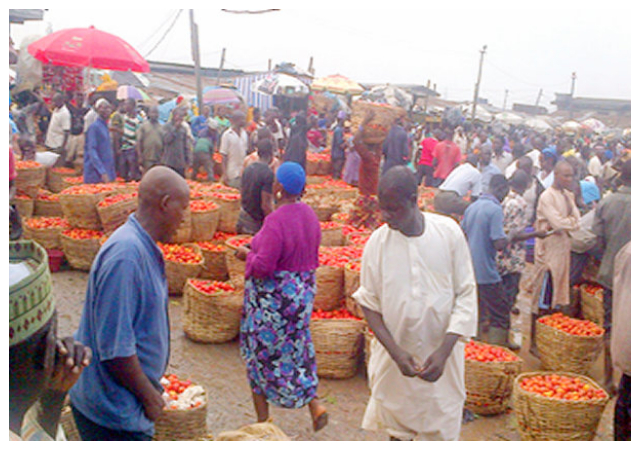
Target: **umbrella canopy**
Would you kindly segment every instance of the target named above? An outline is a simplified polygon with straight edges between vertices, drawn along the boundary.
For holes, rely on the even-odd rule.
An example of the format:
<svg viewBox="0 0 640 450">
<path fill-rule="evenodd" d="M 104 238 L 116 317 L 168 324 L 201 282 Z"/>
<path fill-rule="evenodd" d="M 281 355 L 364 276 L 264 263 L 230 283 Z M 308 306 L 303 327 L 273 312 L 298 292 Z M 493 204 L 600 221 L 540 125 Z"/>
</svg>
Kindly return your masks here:
<svg viewBox="0 0 640 450">
<path fill-rule="evenodd" d="M 315 79 L 311 86 L 311 90 L 322 91 L 327 91 L 340 94 L 360 94 L 365 91 L 362 86 L 356 82 L 344 76 L 337 74 Z"/>
<path fill-rule="evenodd" d="M 552 126 L 544 120 L 536 117 L 528 118 L 524 123 L 524 125 L 538 132 L 544 132 L 552 129 Z"/>
<path fill-rule="evenodd" d="M 28 52 L 41 62 L 60 66 L 79 67 L 87 67 L 121 71 L 150 72 L 149 64 L 134 48 L 125 41 L 115 35 L 90 27 L 88 28 L 74 28 L 61 30 L 48 35 L 34 42 L 28 46 Z"/>
<path fill-rule="evenodd" d="M 276 73 L 265 78 L 255 83 L 253 88 L 256 92 L 268 95 L 279 95 L 291 97 L 301 97 L 306 96 L 309 92 L 308 86 L 296 78 L 292 76 L 281 73 Z"/>
<path fill-rule="evenodd" d="M 580 130 L 581 126 L 578 122 L 570 120 L 571 121 L 564 122 L 561 127 L 563 131 L 571 133 L 573 132 L 574 133 Z"/>
<path fill-rule="evenodd" d="M 395 86 L 385 85 L 379 85 L 381 86 L 376 86 L 367 91 L 362 94 L 362 97 L 371 101 L 381 103 L 385 103 L 394 106 L 400 107 L 406 110 L 410 109 L 413 103 L 413 96 L 404 90 Z"/>
<path fill-rule="evenodd" d="M 203 103 L 209 105 L 236 104 L 243 103 L 244 101 L 241 95 L 237 90 L 233 89 L 214 86 L 210 86 L 203 90 Z"/>
<path fill-rule="evenodd" d="M 605 124 L 597 119 L 593 118 L 589 118 L 581 122 L 582 127 L 592 131 L 596 133 L 600 133 L 605 132 L 607 128 Z"/>
<path fill-rule="evenodd" d="M 523 124 L 526 120 L 524 118 L 516 114 L 508 112 L 502 112 L 495 115 L 494 118 L 495 120 L 507 125 L 513 125 L 515 126 Z"/>
<path fill-rule="evenodd" d="M 123 99 L 132 98 L 137 101 L 143 101 L 147 102 L 151 100 L 148 94 L 141 90 L 133 86 L 129 85 L 122 85 L 117 88 L 116 98 L 119 100 Z"/>
</svg>

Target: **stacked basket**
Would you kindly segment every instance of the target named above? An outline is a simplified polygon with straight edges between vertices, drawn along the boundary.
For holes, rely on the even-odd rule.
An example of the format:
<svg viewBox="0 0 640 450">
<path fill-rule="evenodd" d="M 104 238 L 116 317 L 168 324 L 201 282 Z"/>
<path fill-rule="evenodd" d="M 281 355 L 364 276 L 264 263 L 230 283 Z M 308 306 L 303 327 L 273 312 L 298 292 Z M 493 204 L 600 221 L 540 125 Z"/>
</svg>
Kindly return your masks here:
<svg viewBox="0 0 640 450">
<path fill-rule="evenodd" d="M 323 378 L 342 379 L 353 377 L 357 372 L 363 333 L 365 326 L 364 322 L 354 317 L 345 319 L 331 318 L 316 318 L 312 317 L 310 324 L 311 337 L 314 345 L 318 376 Z"/>
<path fill-rule="evenodd" d="M 90 271 L 94 259 L 101 247 L 101 240 L 104 235 L 101 231 L 84 229 L 71 228 L 63 231 L 60 236 L 61 244 L 66 258 L 72 268 L 83 271 Z"/>
<path fill-rule="evenodd" d="M 18 192 L 14 197 L 13 202 L 19 214 L 22 219 L 29 218 L 33 216 L 35 207 L 35 200 L 24 193 Z"/>
<path fill-rule="evenodd" d="M 95 230 L 102 230 L 102 225 L 97 208 L 97 204 L 113 192 L 113 187 L 108 185 L 100 184 L 85 184 L 71 187 L 64 190 L 59 194 L 60 202 L 64 216 L 73 227 Z"/>
<path fill-rule="evenodd" d="M 231 233 L 235 233 L 241 205 L 240 204 L 241 197 L 239 193 L 216 192 L 211 192 L 211 197 L 214 198 L 219 207 L 219 213 L 220 215 L 217 229 L 224 232 Z"/>
<path fill-rule="evenodd" d="M 169 295 L 182 295 L 186 283 L 189 278 L 197 278 L 202 270 L 203 264 L 203 259 L 200 248 L 196 245 L 190 244 L 167 244 L 157 243 L 162 252 L 165 262 L 165 271 L 167 280 Z"/>
<path fill-rule="evenodd" d="M 603 296 L 604 292 L 601 286 L 585 283 L 580 286 L 580 288 L 582 313 L 584 318 L 593 322 L 600 326 L 604 326 L 604 309 Z"/>
<path fill-rule="evenodd" d="M 229 279 L 229 277 L 226 260 L 227 247 L 224 243 L 218 244 L 212 241 L 195 242 L 200 247 L 204 260 L 203 268 L 199 277 L 206 279 L 210 279 L 220 281 L 225 281 Z"/>
<path fill-rule="evenodd" d="M 363 139 L 365 143 L 374 144 L 379 144 L 383 142 L 394 123 L 397 119 L 406 115 L 406 111 L 401 108 L 385 104 L 373 103 L 362 101 L 355 101 L 352 106 L 352 125 L 353 129 L 358 129 L 370 110 L 373 114 L 373 118 L 365 129 Z"/>
<path fill-rule="evenodd" d="M 192 200 L 190 203 L 191 227 L 191 239 L 194 241 L 208 241 L 212 239 L 216 232 L 219 224 L 220 216 L 219 206 L 214 201 L 200 200 Z"/>
<path fill-rule="evenodd" d="M 252 237 L 248 235 L 238 235 L 228 239 L 225 243 L 227 247 L 225 255 L 226 265 L 231 283 L 235 286 L 240 287 L 244 286 L 246 262 L 236 257 L 236 252 L 241 246 L 245 246 L 251 242 Z"/>
<path fill-rule="evenodd" d="M 355 316 L 360 318 L 364 318 L 364 314 L 360 306 L 352 295 L 356 292 L 360 285 L 360 272 L 361 268 L 360 261 L 351 261 L 344 266 L 344 287 L 345 305 L 348 311 Z"/>
<path fill-rule="evenodd" d="M 23 225 L 25 238 L 34 240 L 48 250 L 55 249 L 60 250 L 62 246 L 60 238 L 62 231 L 70 227 L 69 222 L 65 219 L 58 217 L 34 217 L 24 221 Z"/>
<path fill-rule="evenodd" d="M 111 233 L 127 221 L 128 216 L 137 210 L 138 201 L 136 192 L 122 194 L 122 193 L 110 195 L 100 201 L 97 205 L 97 209 L 101 224 L 106 233 Z"/>
<path fill-rule="evenodd" d="M 35 198 L 37 195 L 39 190 L 44 187 L 46 179 L 46 171 L 45 166 L 35 161 L 16 161 L 16 167 L 17 176 L 15 179 L 15 185 L 17 190 L 23 192 L 31 198 Z"/>
<path fill-rule="evenodd" d="M 38 193 L 38 195 L 35 200 L 34 214 L 38 216 L 51 217 L 62 217 L 63 213 L 59 197 L 57 194 L 41 189 Z"/>
</svg>

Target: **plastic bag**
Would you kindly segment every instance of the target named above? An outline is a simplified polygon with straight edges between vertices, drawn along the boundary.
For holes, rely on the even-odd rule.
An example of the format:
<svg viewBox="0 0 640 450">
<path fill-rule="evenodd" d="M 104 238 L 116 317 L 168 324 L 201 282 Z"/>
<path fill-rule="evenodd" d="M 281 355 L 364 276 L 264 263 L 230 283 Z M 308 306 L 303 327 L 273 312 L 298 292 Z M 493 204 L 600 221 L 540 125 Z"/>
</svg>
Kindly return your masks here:
<svg viewBox="0 0 640 450">
<path fill-rule="evenodd" d="M 35 161 L 47 167 L 53 167 L 57 161 L 60 155 L 53 152 L 47 151 L 42 152 L 37 152 L 35 156 Z"/>
</svg>

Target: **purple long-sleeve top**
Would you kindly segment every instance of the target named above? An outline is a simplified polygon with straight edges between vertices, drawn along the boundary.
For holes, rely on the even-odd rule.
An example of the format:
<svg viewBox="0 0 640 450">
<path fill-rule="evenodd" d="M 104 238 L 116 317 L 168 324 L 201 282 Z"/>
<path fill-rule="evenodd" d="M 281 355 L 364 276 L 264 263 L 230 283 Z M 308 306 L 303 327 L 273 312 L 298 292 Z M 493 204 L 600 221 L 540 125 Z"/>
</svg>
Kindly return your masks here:
<svg viewBox="0 0 640 450">
<path fill-rule="evenodd" d="M 282 206 L 267 216 L 260 231 L 254 237 L 251 243 L 251 250 L 247 256 L 245 277 L 266 278 L 281 270 L 296 272 L 304 272 L 314 270 L 318 267 L 318 254 L 321 238 L 321 230 L 317 216 L 311 207 L 303 203 L 297 203 Z"/>
</svg>

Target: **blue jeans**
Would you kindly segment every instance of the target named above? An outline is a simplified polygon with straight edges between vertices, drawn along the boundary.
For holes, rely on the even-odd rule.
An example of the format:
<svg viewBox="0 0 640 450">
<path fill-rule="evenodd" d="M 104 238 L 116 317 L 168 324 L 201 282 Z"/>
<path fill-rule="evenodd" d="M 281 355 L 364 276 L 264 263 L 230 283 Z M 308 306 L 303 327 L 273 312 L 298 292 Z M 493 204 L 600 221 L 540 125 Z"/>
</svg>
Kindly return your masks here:
<svg viewBox="0 0 640 450">
<path fill-rule="evenodd" d="M 151 441 L 153 436 L 144 433 L 110 429 L 97 424 L 89 419 L 81 413 L 72 405 L 72 410 L 77 429 L 83 441 Z"/>
</svg>

